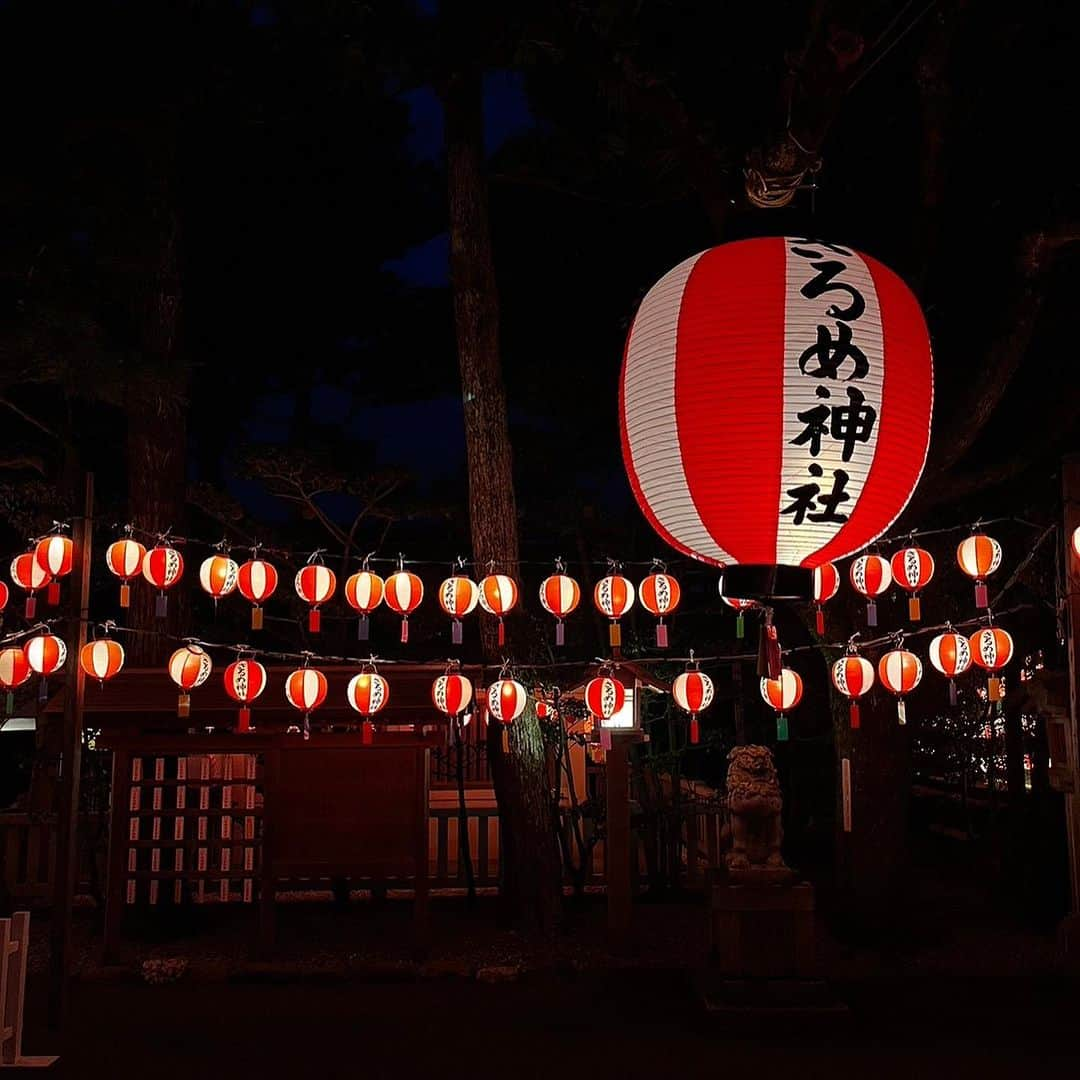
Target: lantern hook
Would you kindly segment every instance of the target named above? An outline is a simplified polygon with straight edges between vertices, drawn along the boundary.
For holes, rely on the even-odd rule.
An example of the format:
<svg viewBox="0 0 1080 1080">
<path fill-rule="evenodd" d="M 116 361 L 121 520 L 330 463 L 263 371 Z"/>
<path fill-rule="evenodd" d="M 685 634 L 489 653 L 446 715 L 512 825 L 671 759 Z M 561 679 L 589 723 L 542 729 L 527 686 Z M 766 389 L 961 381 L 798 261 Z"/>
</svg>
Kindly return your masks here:
<svg viewBox="0 0 1080 1080">
<path fill-rule="evenodd" d="M 667 570 L 667 564 L 660 559 L 654 557 L 651 562 L 651 568 L 654 573 L 666 574 Z"/>
<path fill-rule="evenodd" d="M 400 552 L 398 554 L 398 572 L 403 572 L 405 563 L 404 554 Z"/>
<path fill-rule="evenodd" d="M 456 673 L 460 670 L 460 660 L 453 658 L 448 658 L 444 672 L 444 674 L 448 675 Z"/>
<path fill-rule="evenodd" d="M 563 557 L 560 555 L 555 557 L 555 570 L 556 574 L 565 574 L 566 570 L 566 566 Z"/>
<path fill-rule="evenodd" d="M 361 569 L 368 572 L 370 565 L 370 561 L 377 552 L 372 551 L 363 556 Z"/>
<path fill-rule="evenodd" d="M 858 647 L 856 640 L 861 636 L 859 631 L 857 631 L 848 638 L 847 645 L 847 653 L 851 655 L 856 655 L 858 651 Z"/>
<path fill-rule="evenodd" d="M 328 549 L 322 548 L 317 548 L 311 552 L 307 560 L 307 565 L 317 564 L 322 564 L 324 555 Z"/>
<path fill-rule="evenodd" d="M 314 657 L 315 654 L 309 650 L 305 650 L 300 653 L 302 660 L 302 665 L 304 668 L 308 668 L 310 662 Z"/>
</svg>

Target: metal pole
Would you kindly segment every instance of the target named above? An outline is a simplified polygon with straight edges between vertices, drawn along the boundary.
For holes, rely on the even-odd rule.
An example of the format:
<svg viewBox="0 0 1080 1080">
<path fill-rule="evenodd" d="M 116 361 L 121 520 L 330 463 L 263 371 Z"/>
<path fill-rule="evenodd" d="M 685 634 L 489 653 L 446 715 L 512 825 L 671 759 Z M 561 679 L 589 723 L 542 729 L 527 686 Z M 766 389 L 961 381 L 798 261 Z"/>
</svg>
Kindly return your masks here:
<svg viewBox="0 0 1080 1080">
<path fill-rule="evenodd" d="M 87 640 L 92 552 L 94 478 L 92 472 L 85 475 L 84 514 L 74 522 L 72 579 L 79 591 L 73 599 L 73 614 L 67 639 L 69 648 L 66 676 L 66 689 L 56 823 L 57 836 L 50 946 L 49 1025 L 54 1030 L 63 1030 L 69 1010 L 69 974 L 72 952 L 72 922 L 73 900 L 78 874 L 78 816 L 79 812 L 85 676 L 80 663 L 80 653 Z"/>
</svg>

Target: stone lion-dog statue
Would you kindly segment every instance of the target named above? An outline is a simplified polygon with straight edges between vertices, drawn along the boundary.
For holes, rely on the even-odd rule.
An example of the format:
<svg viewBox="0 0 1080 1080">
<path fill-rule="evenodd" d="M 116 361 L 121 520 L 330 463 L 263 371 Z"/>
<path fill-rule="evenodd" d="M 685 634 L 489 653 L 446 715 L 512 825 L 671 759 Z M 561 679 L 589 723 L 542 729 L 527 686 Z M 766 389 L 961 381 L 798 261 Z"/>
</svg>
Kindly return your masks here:
<svg viewBox="0 0 1080 1080">
<path fill-rule="evenodd" d="M 756 873 L 778 878 L 792 874 L 781 856 L 782 827 L 781 822 L 782 795 L 771 751 L 762 745 L 736 746 L 728 755 L 727 789 L 726 800 L 729 817 L 728 833 L 731 845 L 725 859 L 728 871 Z"/>
</svg>

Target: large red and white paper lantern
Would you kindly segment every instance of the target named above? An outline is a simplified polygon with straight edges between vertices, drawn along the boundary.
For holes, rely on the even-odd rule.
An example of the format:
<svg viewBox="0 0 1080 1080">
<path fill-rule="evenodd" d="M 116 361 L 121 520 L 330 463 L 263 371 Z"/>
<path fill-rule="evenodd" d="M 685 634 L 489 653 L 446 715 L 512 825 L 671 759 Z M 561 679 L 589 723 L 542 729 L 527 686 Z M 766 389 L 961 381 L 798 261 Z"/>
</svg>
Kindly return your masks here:
<svg viewBox="0 0 1080 1080">
<path fill-rule="evenodd" d="M 580 601 L 580 588 L 576 580 L 564 573 L 560 563 L 557 572 L 543 580 L 540 587 L 539 598 L 544 609 L 556 618 L 555 645 L 561 647 L 565 642 L 565 632 L 564 619 L 577 608 Z"/>
<path fill-rule="evenodd" d="M 130 604 L 130 580 L 140 574 L 146 553 L 144 545 L 127 536 L 110 544 L 106 551 L 106 561 L 109 571 L 121 581 L 119 602 L 120 608 L 128 608 Z"/>
<path fill-rule="evenodd" d="M 215 554 L 203 560 L 200 566 L 199 577 L 200 585 L 204 592 L 211 596 L 216 604 L 219 599 L 232 593 L 237 587 L 239 568 L 237 563 L 230 557 L 220 554 Z"/>
<path fill-rule="evenodd" d="M 516 606 L 518 599 L 518 588 L 514 579 L 506 575 L 492 573 L 481 580 L 479 587 L 479 601 L 482 608 L 488 613 L 498 617 L 498 645 L 502 647 L 505 643 L 505 630 L 504 617 Z"/>
<path fill-rule="evenodd" d="M 878 665 L 878 676 L 883 686 L 897 698 L 897 710 L 899 723 L 906 723 L 905 695 L 915 689 L 922 680 L 922 663 L 914 653 L 901 647 L 888 651 L 880 657 Z"/>
<path fill-rule="evenodd" d="M 345 598 L 350 607 L 359 613 L 358 628 L 358 639 L 364 641 L 370 640 L 370 615 L 382 601 L 386 584 L 380 575 L 364 568 L 348 577 L 345 586 Z"/>
<path fill-rule="evenodd" d="M 921 606 L 919 594 L 932 578 L 935 570 L 935 562 L 930 553 L 922 548 L 912 546 L 899 549 L 891 558 L 890 567 L 893 578 L 901 588 L 909 593 L 909 618 L 913 621 L 919 621 L 921 617 Z"/>
<path fill-rule="evenodd" d="M 101 685 L 118 674 L 124 665 L 125 657 L 124 649 L 120 643 L 111 639 L 103 638 L 87 642 L 82 648 L 79 659 L 81 668 L 87 676 L 98 680 Z"/>
<path fill-rule="evenodd" d="M 785 567 L 810 568 L 860 550 L 884 532 L 904 508 L 921 475 L 929 440 L 932 393 L 931 349 L 926 324 L 914 295 L 890 269 L 853 249 L 816 241 L 780 237 L 740 241 L 708 249 L 673 268 L 645 295 L 628 335 L 619 392 L 624 463 L 638 503 L 657 532 L 678 550 L 715 565 L 767 567 L 759 572 L 728 570 L 730 595 L 810 597 L 807 575 L 785 571 Z"/>
<path fill-rule="evenodd" d="M 165 618 L 167 614 L 167 597 L 166 592 L 181 580 L 184 568 L 184 560 L 179 551 L 171 546 L 161 544 L 146 552 L 142 562 L 142 571 L 144 578 L 159 590 L 155 606 L 155 615 L 159 618 Z"/>
<path fill-rule="evenodd" d="M 476 582 L 464 575 L 452 575 L 440 584 L 438 595 L 440 607 L 452 620 L 451 628 L 452 632 L 451 637 L 452 644 L 460 645 L 463 640 L 463 629 L 462 618 L 474 611 L 479 601 L 480 590 Z"/>
<path fill-rule="evenodd" d="M 874 684 L 874 666 L 866 659 L 857 655 L 847 655 L 834 663 L 831 670 L 831 678 L 834 686 L 839 692 L 850 700 L 850 727 L 856 730 L 860 725 L 860 713 L 858 699 L 868 693 Z"/>
<path fill-rule="evenodd" d="M 400 569 L 386 579 L 384 598 L 386 605 L 401 617 L 400 642 L 408 643 L 408 617 L 422 603 L 424 592 L 423 582 L 416 574 Z"/>
<path fill-rule="evenodd" d="M 710 706 L 714 698 L 714 686 L 710 677 L 699 670 L 690 670 L 678 674 L 672 684 L 672 697 L 679 709 L 689 714 L 689 742 L 696 745 L 700 740 L 699 714 Z"/>
<path fill-rule="evenodd" d="M 30 669 L 39 676 L 47 677 L 61 668 L 67 660 L 67 647 L 62 638 L 47 632 L 29 638 L 24 645 L 24 649 Z"/>
<path fill-rule="evenodd" d="M 435 679 L 432 686 L 432 701 L 436 708 L 447 716 L 456 717 L 468 711 L 473 699 L 473 686 L 468 678 L 459 674 L 447 673 Z"/>
<path fill-rule="evenodd" d="M 318 563 L 310 563 L 299 570 L 294 581 L 295 590 L 300 599 L 309 605 L 308 630 L 313 634 L 321 631 L 321 606 L 332 598 L 336 590 L 336 576 L 330 568 Z"/>
<path fill-rule="evenodd" d="M 969 637 L 969 646 L 973 661 L 989 673 L 988 686 L 988 698 L 992 701 L 1000 701 L 1003 696 L 1003 687 L 998 673 L 1011 659 L 1014 652 L 1014 644 L 1011 635 L 1000 627 L 991 626 L 975 632 Z"/>
<path fill-rule="evenodd" d="M 270 563 L 262 559 L 252 558 L 245 562 L 239 567 L 237 577 L 237 587 L 242 596 L 252 604 L 251 619 L 251 629 L 258 630 L 263 628 L 263 604 L 276 590 L 278 583 L 278 574 L 276 568 Z"/>
<path fill-rule="evenodd" d="M 370 719 L 388 704 L 389 698 L 389 684 L 384 677 L 375 672 L 362 672 L 352 677 L 347 688 L 347 699 L 350 706 L 363 717 L 362 726 L 362 742 L 368 746 L 373 742 L 373 726 Z"/>
<path fill-rule="evenodd" d="M 24 615 L 26 619 L 34 619 L 36 612 L 36 592 L 49 585 L 52 579 L 50 574 L 39 565 L 34 552 L 26 552 L 15 557 L 11 564 L 10 571 L 13 582 L 26 592 Z"/>
<path fill-rule="evenodd" d="M 825 562 L 814 568 L 812 572 L 812 599 L 815 605 L 815 625 L 816 631 L 820 636 L 825 634 L 825 620 L 823 606 L 836 595 L 839 589 L 840 577 L 835 565 L 830 562 Z"/>
<path fill-rule="evenodd" d="M 668 645 L 668 629 L 663 617 L 672 613 L 678 607 L 681 597 L 681 589 L 677 580 L 665 572 L 655 572 L 645 577 L 638 586 L 638 597 L 643 607 L 658 619 L 656 627 L 656 647 L 665 649 Z"/>
<path fill-rule="evenodd" d="M 67 536 L 56 534 L 42 538 L 36 545 L 34 554 L 38 564 L 52 579 L 48 585 L 47 602 L 53 605 L 59 602 L 60 594 L 59 578 L 70 574 L 73 566 L 74 552 L 74 542 Z"/>
<path fill-rule="evenodd" d="M 972 662 L 970 645 L 966 636 L 950 630 L 933 638 L 929 644 L 928 655 L 932 666 L 949 679 L 949 698 L 952 705 L 957 705 L 957 696 L 955 678 L 967 671 Z"/>
<path fill-rule="evenodd" d="M 1001 545 L 995 539 L 983 534 L 976 534 L 962 541 L 957 548 L 957 562 L 963 572 L 975 581 L 975 603 L 977 608 L 985 608 L 989 606 L 986 578 L 1000 567 L 1002 556 Z"/>
<path fill-rule="evenodd" d="M 328 686 L 326 676 L 319 670 L 307 667 L 292 671 L 285 681 L 285 696 L 288 703 L 303 714 L 305 739 L 310 735 L 310 714 L 323 704 L 327 696 Z"/>
<path fill-rule="evenodd" d="M 22 685 L 30 678 L 31 668 L 24 649 L 16 646 L 0 649 L 0 686 L 9 692 Z M 10 712 L 11 706 L 10 696 L 6 711 Z"/>
<path fill-rule="evenodd" d="M 527 705 L 528 695 L 524 686 L 515 679 L 498 679 L 489 687 L 487 701 L 489 715 L 501 724 L 508 726 L 521 715 Z"/>
<path fill-rule="evenodd" d="M 780 674 L 777 678 L 762 677 L 759 686 L 762 699 L 776 712 L 777 732 L 778 741 L 786 741 L 789 736 L 787 714 L 800 703 L 803 693 L 803 681 L 797 672 L 788 668 L 782 668 Z"/>
<path fill-rule="evenodd" d="M 199 645 L 189 643 L 174 651 L 168 663 L 169 676 L 180 689 L 178 700 L 178 716 L 185 717 L 190 716 L 190 691 L 206 682 L 212 670 L 212 662 L 208 653 Z"/>
<path fill-rule="evenodd" d="M 593 595 L 595 607 L 609 619 L 609 643 L 612 648 L 619 648 L 621 644 L 621 631 L 620 620 L 633 606 L 635 599 L 635 589 L 633 583 L 627 578 L 618 574 L 610 574 L 598 580 Z"/>
<path fill-rule="evenodd" d="M 867 613 L 867 626 L 877 627 L 877 609 L 876 598 L 886 592 L 892 583 L 892 571 L 888 560 L 878 554 L 868 554 L 857 557 L 851 564 L 849 571 L 850 582 L 855 590 L 867 599 L 866 609 Z"/>
<path fill-rule="evenodd" d="M 251 723 L 251 703 L 261 695 L 267 685 L 267 675 L 265 667 L 255 660 L 241 659 L 228 664 L 223 673 L 224 686 L 229 697 L 240 704 L 237 732 L 244 734 L 254 729 Z"/>
</svg>

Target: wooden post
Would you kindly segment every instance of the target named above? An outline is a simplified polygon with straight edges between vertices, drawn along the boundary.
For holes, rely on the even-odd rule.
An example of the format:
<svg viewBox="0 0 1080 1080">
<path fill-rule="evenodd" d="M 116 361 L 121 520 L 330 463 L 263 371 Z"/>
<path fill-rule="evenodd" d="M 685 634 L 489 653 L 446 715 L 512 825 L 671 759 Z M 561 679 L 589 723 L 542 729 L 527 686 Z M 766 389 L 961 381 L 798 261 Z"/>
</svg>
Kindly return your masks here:
<svg viewBox="0 0 1080 1080">
<path fill-rule="evenodd" d="M 69 970 L 72 951 L 72 909 L 79 863 L 77 826 L 79 813 L 85 676 L 80 663 L 80 653 L 87 640 L 93 524 L 94 479 L 92 473 L 86 473 L 83 516 L 76 519 L 73 530 L 73 556 L 72 579 L 78 586 L 75 613 L 70 621 L 61 763 L 56 821 L 57 841 L 50 939 L 49 1024 L 52 1029 L 63 1029 L 68 1013 Z"/>
<path fill-rule="evenodd" d="M 1080 561 L 1072 548 L 1072 534 L 1080 525 L 1080 455 L 1070 455 L 1063 460 L 1062 489 L 1064 513 L 1062 537 L 1066 599 L 1066 629 L 1068 645 L 1069 685 L 1069 707 L 1065 733 L 1065 761 L 1060 763 L 1066 767 L 1065 807 L 1071 891 L 1070 913 L 1062 927 L 1062 938 L 1071 966 L 1080 966 L 1080 747 L 1078 743 L 1078 725 L 1080 721 Z"/>
<path fill-rule="evenodd" d="M 613 730 L 610 750 L 606 752 L 606 883 L 609 933 L 616 943 L 623 943 L 631 927 L 630 807 L 629 792 L 629 747 L 631 740 L 627 734 Z"/>
</svg>

